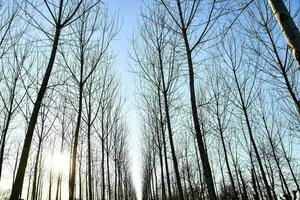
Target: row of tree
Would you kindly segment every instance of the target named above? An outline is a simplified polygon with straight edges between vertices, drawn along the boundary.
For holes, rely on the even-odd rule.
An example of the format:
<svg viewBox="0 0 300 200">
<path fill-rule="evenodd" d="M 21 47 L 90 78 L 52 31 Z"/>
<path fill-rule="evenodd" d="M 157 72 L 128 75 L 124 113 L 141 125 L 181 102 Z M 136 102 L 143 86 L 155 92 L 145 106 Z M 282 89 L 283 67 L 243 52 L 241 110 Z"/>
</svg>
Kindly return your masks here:
<svg viewBox="0 0 300 200">
<path fill-rule="evenodd" d="M 299 3 L 287 0 L 288 10 L 282 1 L 251 1 L 169 0 L 157 0 L 144 3 L 139 24 L 139 32 L 133 40 L 132 50 L 133 70 L 137 77 L 140 114 L 143 120 L 143 153 L 142 194 L 144 200 L 189 199 L 193 200 L 204 199 L 270 199 L 296 199 L 297 191 L 299 192 L 299 148 L 300 106 L 298 53 L 295 45 L 299 39 L 299 31 L 293 19 L 299 19 Z M 279 20 L 281 27 L 276 24 Z"/>
<path fill-rule="evenodd" d="M 11 185 L 7 198 L 11 200 L 24 199 L 30 200 L 45 199 L 54 200 L 67 199 L 108 199 L 113 200 L 136 199 L 135 193 L 130 174 L 127 140 L 129 135 L 124 112 L 124 101 L 120 89 L 120 83 L 114 69 L 114 57 L 111 50 L 111 43 L 116 36 L 120 27 L 117 17 L 109 12 L 106 3 L 100 0 L 81 0 L 71 1 L 57 0 L 33 1 L 29 0 L 21 1 L 0 1 L 1 22 L 0 27 L 0 57 L 1 65 L 0 88 L 1 129 L 0 146 L 0 180 Z"/>
</svg>

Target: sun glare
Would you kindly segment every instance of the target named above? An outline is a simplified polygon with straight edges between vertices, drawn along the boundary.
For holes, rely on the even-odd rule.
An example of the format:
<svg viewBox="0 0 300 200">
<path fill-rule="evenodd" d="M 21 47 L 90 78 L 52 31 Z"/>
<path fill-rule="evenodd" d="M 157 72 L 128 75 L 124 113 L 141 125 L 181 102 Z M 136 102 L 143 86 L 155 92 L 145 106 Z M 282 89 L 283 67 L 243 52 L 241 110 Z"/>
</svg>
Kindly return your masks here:
<svg viewBox="0 0 300 200">
<path fill-rule="evenodd" d="M 47 164 L 48 168 L 52 170 L 54 174 L 55 173 L 58 174 L 60 172 L 64 172 L 62 173 L 68 172 L 69 168 L 69 157 L 66 153 L 62 153 L 59 152 L 55 153 L 48 159 L 47 160 Z"/>
</svg>

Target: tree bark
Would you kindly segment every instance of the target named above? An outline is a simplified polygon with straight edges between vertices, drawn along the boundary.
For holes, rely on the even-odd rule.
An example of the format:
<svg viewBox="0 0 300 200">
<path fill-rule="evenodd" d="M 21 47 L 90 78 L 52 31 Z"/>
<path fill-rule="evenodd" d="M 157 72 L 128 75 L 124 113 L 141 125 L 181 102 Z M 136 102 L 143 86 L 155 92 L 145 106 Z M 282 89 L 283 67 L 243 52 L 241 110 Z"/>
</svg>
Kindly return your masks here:
<svg viewBox="0 0 300 200">
<path fill-rule="evenodd" d="M 298 64 L 299 68 L 300 68 L 300 33 L 288 10 L 285 5 L 283 0 L 268 0 L 270 6 L 282 30 L 284 36 L 288 45 L 291 49 L 294 56 Z"/>
</svg>

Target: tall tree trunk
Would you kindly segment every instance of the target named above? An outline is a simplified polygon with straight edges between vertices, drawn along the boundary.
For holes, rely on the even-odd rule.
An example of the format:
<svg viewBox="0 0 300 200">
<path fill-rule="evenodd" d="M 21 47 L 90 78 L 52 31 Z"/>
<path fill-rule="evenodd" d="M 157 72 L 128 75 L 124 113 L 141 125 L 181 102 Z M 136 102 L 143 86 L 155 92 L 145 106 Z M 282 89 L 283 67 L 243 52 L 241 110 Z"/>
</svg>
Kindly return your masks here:
<svg viewBox="0 0 300 200">
<path fill-rule="evenodd" d="M 13 105 L 12 101 L 10 104 L 10 108 L 9 109 L 8 114 L 5 125 L 3 130 L 2 135 L 0 142 L 1 142 L 0 157 L 0 181 L 1 179 L 2 171 L 4 156 L 5 147 L 6 139 L 8 131 L 9 125 L 11 120 L 12 114 L 12 103 Z"/>
<path fill-rule="evenodd" d="M 253 179 L 251 179 L 254 192 L 254 197 L 253 195 L 254 200 L 258 200 L 260 199 L 259 197 L 259 193 L 257 188 L 256 179 L 255 171 L 254 166 L 252 166 L 251 171 L 251 178 Z"/>
<path fill-rule="evenodd" d="M 85 176 L 85 188 L 86 190 L 85 195 L 85 199 L 88 200 L 89 198 L 89 186 L 88 177 L 88 173 L 86 173 Z M 88 161 L 86 164 L 86 171 L 88 171 Z"/>
<path fill-rule="evenodd" d="M 62 174 L 60 171 L 58 174 L 57 182 L 56 191 L 56 195 L 55 200 L 61 200 L 60 196 L 61 192 L 60 193 L 61 189 L 61 184 Z"/>
<path fill-rule="evenodd" d="M 286 63 L 281 60 L 278 50 L 278 46 L 277 46 L 275 41 L 271 33 L 272 33 L 272 29 L 271 31 L 267 25 L 265 28 L 268 36 L 270 40 L 273 50 L 276 59 L 278 64 L 281 75 L 283 77 L 286 88 L 292 99 L 292 100 L 294 103 L 298 113 L 300 116 L 300 101 L 298 98 L 292 83 L 289 78 L 288 71 L 287 66 L 286 68 Z"/>
<path fill-rule="evenodd" d="M 192 182 L 191 177 L 192 179 L 190 171 L 190 164 L 189 164 L 187 152 L 186 153 L 185 157 L 186 159 L 186 166 L 187 164 L 186 168 L 187 174 L 187 178 L 190 190 L 191 196 L 191 200 L 195 200 L 194 195 L 194 191 Z"/>
<path fill-rule="evenodd" d="M 167 93 L 165 81 L 164 76 L 163 65 L 161 51 L 159 50 L 160 69 L 162 82 L 163 91 L 164 103 L 166 118 L 168 132 L 172 158 L 174 169 L 177 185 L 179 195 L 179 199 L 182 200 L 184 200 L 184 197 L 181 182 L 179 170 L 178 163 L 176 155 L 174 143 L 173 138 L 173 133 L 171 123 L 170 115 L 169 110 L 169 106 Z"/>
<path fill-rule="evenodd" d="M 155 122 L 155 131 L 157 135 L 158 143 L 158 149 L 160 165 L 161 178 L 162 196 L 162 200 L 166 200 L 165 183 L 164 178 L 163 161 L 162 149 L 161 138 L 160 134 L 158 118 L 156 118 Z M 160 112 L 160 120 L 162 120 L 161 111 L 160 107 L 161 107 L 160 103 L 161 104 L 160 98 L 159 96 L 158 101 Z M 160 96 L 160 85 L 158 89 L 158 94 L 156 95 Z M 163 127 L 164 126 L 160 127 L 163 128 Z M 162 121 L 161 123 L 163 123 Z"/>
<path fill-rule="evenodd" d="M 41 151 L 39 161 L 38 175 L 37 180 L 37 185 L 36 192 L 37 190 L 36 199 L 42 199 L 42 196 L 43 192 L 42 194 L 43 188 L 43 182 L 41 182 L 42 170 L 41 165 L 42 167 L 42 148 Z"/>
<path fill-rule="evenodd" d="M 242 195 L 240 196 L 242 196 L 242 200 L 248 200 L 249 198 L 248 197 L 246 184 L 242 175 L 241 169 L 237 170 L 239 171 L 239 176 L 241 180 L 242 186 L 242 192 L 241 190 Z"/>
<path fill-rule="evenodd" d="M 159 196 L 158 198 L 158 184 L 157 175 L 156 164 L 155 153 L 153 150 L 153 155 L 154 153 L 153 158 L 153 163 L 154 177 L 155 191 L 154 196 L 156 200 L 158 200 Z"/>
<path fill-rule="evenodd" d="M 118 163 L 118 198 L 119 200 L 122 199 L 122 182 L 121 184 L 122 176 L 120 163 Z"/>
<path fill-rule="evenodd" d="M 18 147 L 17 151 L 16 160 L 14 165 L 13 174 L 12 187 L 15 179 L 15 175 L 17 168 L 18 161 L 19 157 L 20 149 L 18 145 L 17 149 Z"/>
<path fill-rule="evenodd" d="M 194 71 L 193 66 L 192 57 L 187 37 L 186 32 L 184 35 L 184 39 L 186 48 L 186 52 L 188 61 L 189 73 L 189 82 L 190 98 L 191 104 L 192 114 L 194 125 L 195 132 L 198 146 L 201 160 L 202 162 L 205 180 L 207 186 L 209 197 L 210 200 L 216 200 L 216 196 L 213 179 L 212 175 L 211 168 L 208 158 L 207 152 L 206 151 L 200 124 L 198 114 L 196 100 L 195 88 L 194 79 Z"/>
<path fill-rule="evenodd" d="M 81 163 L 78 165 L 80 165 L 78 170 L 79 172 L 78 171 L 79 175 L 79 200 L 80 200 L 84 199 L 82 197 L 82 178 L 81 167 Z"/>
<path fill-rule="evenodd" d="M 294 182 L 297 188 L 297 191 L 300 191 L 300 188 L 295 174 L 290 162 L 290 160 L 285 149 L 285 147 L 282 140 L 281 135 L 279 138 L 281 147 L 283 152 L 284 157 L 287 162 L 288 166 L 292 176 Z"/>
<path fill-rule="evenodd" d="M 62 118 L 62 122 L 61 126 L 62 124 L 61 135 L 61 139 L 60 154 L 63 155 L 64 151 L 64 147 L 65 131 L 65 117 L 66 107 L 64 104 L 63 109 Z M 56 189 L 56 193 L 55 200 L 61 200 L 61 185 L 62 175 L 63 171 L 61 169 L 58 173 L 57 184 Z"/>
<path fill-rule="evenodd" d="M 203 189 L 201 190 L 199 196 L 202 198 L 200 199 L 204 198 L 202 197 L 204 185 L 203 184 L 201 172 L 202 174 L 202 172 L 200 164 L 200 160 L 199 158 L 197 145 L 195 140 L 197 139 L 195 138 L 193 139 L 194 143 L 196 158 L 197 167 L 199 175 L 200 187 L 201 188 Z"/>
<path fill-rule="evenodd" d="M 219 115 L 217 116 L 218 120 L 217 118 L 218 124 L 218 129 L 221 137 L 221 141 L 224 154 L 225 161 L 228 173 L 230 180 L 230 182 L 234 192 L 234 198 L 232 199 L 238 199 L 238 195 L 236 189 L 233 177 L 230 167 L 227 151 L 225 142 L 223 128 L 221 124 L 221 120 Z"/>
<path fill-rule="evenodd" d="M 84 85 L 82 81 L 83 69 L 83 63 L 81 63 L 81 68 L 79 88 L 79 105 L 77 118 L 75 131 L 74 136 L 74 141 L 72 150 L 71 165 L 71 171 L 69 179 L 69 200 L 74 200 L 75 190 L 76 169 L 77 153 L 77 152 L 79 136 L 81 121 L 82 109 L 83 91 L 83 87 Z"/>
<path fill-rule="evenodd" d="M 116 158 L 114 162 L 115 162 L 115 167 L 114 165 L 115 169 L 115 174 L 114 178 L 115 176 L 114 187 L 114 193 L 115 197 L 114 200 L 117 200 L 118 198 L 118 192 L 117 187 L 118 183 L 117 185 L 118 181 L 118 175 L 117 166 L 117 162 L 118 162 Z M 115 150 L 115 154 L 116 156 L 116 152 Z M 115 148 L 116 150 L 116 147 Z"/>
<path fill-rule="evenodd" d="M 37 179 L 38 167 L 40 154 L 41 148 L 42 139 L 39 139 L 38 148 L 37 154 L 35 160 L 34 172 L 33 179 L 32 190 L 32 194 L 31 198 L 32 200 L 36 200 L 37 198 Z"/>
<path fill-rule="evenodd" d="M 108 199 L 111 200 L 111 186 L 110 173 L 110 169 L 109 154 L 109 141 L 107 138 L 106 143 L 106 161 L 107 173 L 107 177 L 108 193 Z"/>
<path fill-rule="evenodd" d="M 0 181 L 1 179 L 2 171 L 4 155 L 6 139 L 9 127 L 10 121 L 11 123 L 12 116 L 14 112 L 13 108 L 15 97 L 17 83 L 19 76 L 20 75 L 16 75 L 16 76 L 13 81 L 13 86 L 10 91 L 9 102 L 9 107 L 7 111 L 7 114 L 3 131 L 1 137 L 2 135 L 0 142 L 1 146 L 0 151 Z"/>
<path fill-rule="evenodd" d="M 30 196 L 29 197 L 30 193 L 29 190 L 30 192 L 31 178 L 32 176 L 31 173 L 28 179 L 28 184 L 27 191 L 26 200 L 29 200 Z"/>
<path fill-rule="evenodd" d="M 52 49 L 49 61 L 43 80 L 37 96 L 37 98 L 34 104 L 34 107 L 30 118 L 28 127 L 24 142 L 23 148 L 16 177 L 16 179 L 12 188 L 11 197 L 10 195 L 10 200 L 18 200 L 22 191 L 23 183 L 26 169 L 31 145 L 34 131 L 42 101 L 47 89 L 48 82 L 51 74 L 55 59 L 61 31 L 61 26 L 57 26 L 55 32 Z"/>
<path fill-rule="evenodd" d="M 288 45 L 290 47 L 295 58 L 298 63 L 299 69 L 300 67 L 300 34 L 299 30 L 285 5 L 283 0 L 268 0 L 270 6 L 281 28 Z"/>
<path fill-rule="evenodd" d="M 275 161 L 276 167 L 277 165 L 279 175 L 281 178 L 284 185 L 286 189 L 287 193 L 291 199 L 291 194 L 289 190 L 288 185 L 285 178 L 280 165 L 279 160 L 277 156 L 275 148 L 274 143 L 272 140 L 271 134 L 268 126 L 267 123 L 264 113 L 262 117 L 264 127 L 267 133 L 267 135 L 269 142 L 271 146 L 272 154 Z M 269 164 L 271 170 L 271 164 Z M 273 185 L 274 183 L 276 181 L 273 181 Z M 273 192 L 275 191 L 273 188 Z M 275 195 L 272 196 L 276 197 Z M 268 162 L 270 162 L 269 159 Z"/>
<path fill-rule="evenodd" d="M 81 144 L 79 159 L 79 165 L 78 169 L 79 179 L 79 200 L 80 200 L 84 199 L 81 197 L 83 197 L 82 188 L 82 165 L 83 151 L 82 153 L 83 149 L 83 141 L 82 139 Z"/>
<path fill-rule="evenodd" d="M 265 170 L 264 170 L 261 158 L 257 148 L 253 133 L 249 117 L 248 108 L 246 104 L 243 96 L 241 87 L 239 82 L 238 79 L 236 70 L 233 70 L 233 72 L 235 84 L 237 88 L 238 93 L 242 109 L 243 114 L 246 122 L 246 127 L 248 131 L 248 134 L 250 138 L 251 146 L 253 147 L 255 155 L 262 177 L 267 193 L 268 197 L 269 200 L 272 200 L 272 193 L 267 179 L 266 176 Z"/>
<path fill-rule="evenodd" d="M 101 141 L 101 169 L 102 175 L 101 173 L 102 183 L 102 196 L 101 200 L 105 200 L 105 135 L 104 130 L 105 132 L 104 123 L 104 109 L 102 106 L 101 125 L 101 132 L 102 136 Z"/>
<path fill-rule="evenodd" d="M 49 178 L 49 186 L 48 190 L 49 188 L 48 193 L 48 200 L 51 200 L 52 198 L 51 199 L 52 195 L 52 169 L 50 169 Z"/>
<path fill-rule="evenodd" d="M 159 95 L 158 94 L 159 104 L 160 121 L 161 134 L 162 132 L 163 145 L 164 157 L 166 173 L 167 181 L 168 194 L 168 198 L 171 198 L 172 195 L 171 186 L 169 171 L 167 155 L 167 151 L 166 138 L 165 132 L 163 119 L 162 110 L 161 96 Z"/>
<path fill-rule="evenodd" d="M 91 158 L 91 129 L 90 118 L 91 120 L 90 116 L 90 112 L 88 115 L 88 129 L 87 133 L 88 141 L 88 187 L 89 199 L 92 200 L 93 200 L 93 196 L 92 187 L 93 189 L 92 182 L 92 166 L 91 161 L 92 163 Z M 91 113 L 91 108 L 90 111 Z"/>
<path fill-rule="evenodd" d="M 216 195 L 215 190 L 211 168 L 203 139 L 203 135 L 201 129 L 198 113 L 198 109 L 196 101 L 195 87 L 194 78 L 194 70 L 192 56 L 192 51 L 190 47 L 187 31 L 183 16 L 183 14 L 181 6 L 181 2 L 178 0 L 176 0 L 178 12 L 179 12 L 181 27 L 181 32 L 185 47 L 187 62 L 188 66 L 189 84 L 190 99 L 191 105 L 192 115 L 197 142 L 203 167 L 204 174 L 205 180 L 207 186 L 209 197 L 210 200 L 215 200 L 217 199 Z"/>
<path fill-rule="evenodd" d="M 241 194 L 242 192 L 242 187 L 240 181 L 239 175 L 240 171 L 240 167 L 237 160 L 235 158 L 233 154 L 233 152 L 231 147 L 229 144 L 229 150 L 228 148 L 232 161 L 233 161 L 234 171 L 235 174 L 237 178 L 236 177 L 237 183 L 238 188 L 240 192 Z M 242 181 L 242 176 L 241 179 Z"/>
<path fill-rule="evenodd" d="M 102 175 L 101 173 L 102 181 L 102 198 L 100 199 L 105 200 L 105 185 L 106 187 L 105 182 L 105 154 L 104 150 L 105 152 L 104 145 L 104 140 L 102 137 L 101 144 L 102 150 L 101 155 L 102 153 L 101 169 Z"/>
</svg>

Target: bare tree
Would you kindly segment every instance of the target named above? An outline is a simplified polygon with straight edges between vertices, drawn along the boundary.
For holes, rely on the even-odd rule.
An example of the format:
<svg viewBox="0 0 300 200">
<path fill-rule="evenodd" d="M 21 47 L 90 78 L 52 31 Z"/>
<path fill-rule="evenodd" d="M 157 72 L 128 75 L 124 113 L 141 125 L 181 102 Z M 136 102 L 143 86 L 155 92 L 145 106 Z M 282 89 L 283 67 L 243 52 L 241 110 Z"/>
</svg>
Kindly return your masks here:
<svg viewBox="0 0 300 200">
<path fill-rule="evenodd" d="M 75 178 L 76 172 L 76 158 L 79 135 L 81 124 L 83 100 L 83 93 L 85 84 L 101 63 L 106 58 L 109 45 L 118 32 L 118 26 L 114 18 L 109 20 L 106 9 L 102 14 L 101 7 L 94 7 L 97 9 L 88 9 L 92 6 L 83 2 L 82 8 L 78 9 L 83 13 L 77 22 L 71 27 L 74 31 L 74 40 L 78 42 L 76 48 L 73 48 L 73 53 L 74 57 L 77 62 L 73 64 L 70 63 L 70 59 L 62 50 L 62 55 L 68 69 L 75 84 L 78 89 L 78 112 L 72 150 L 72 158 L 71 173 L 69 183 L 69 199 L 74 199 Z M 101 36 L 102 37 L 93 42 L 95 34 L 100 32 Z M 90 57 L 89 53 L 93 52 L 94 56 Z M 70 48 L 72 48 L 73 44 L 71 44 Z M 104 17 L 101 19 L 98 17 Z"/>
<path fill-rule="evenodd" d="M 256 91 L 257 71 L 252 71 L 248 69 L 244 69 L 246 74 L 242 76 L 243 80 L 239 80 L 239 72 L 243 69 L 241 69 L 243 65 L 249 66 L 248 62 L 242 55 L 238 53 L 238 48 L 243 48 L 243 44 L 237 44 L 237 38 L 233 36 L 235 39 L 235 41 L 231 40 L 228 44 L 228 46 L 224 47 L 224 52 L 223 61 L 225 65 L 229 67 L 232 72 L 233 76 L 233 82 L 234 83 L 238 93 L 233 95 L 238 101 L 238 108 L 242 111 L 244 118 L 246 122 L 246 126 L 252 146 L 254 151 L 255 157 L 259 165 L 260 172 L 266 189 L 268 199 L 273 199 L 273 197 L 270 186 L 267 179 L 265 170 L 263 166 L 262 160 L 256 143 L 253 128 L 251 122 L 249 110 L 256 96 Z M 256 62 L 260 61 L 258 57 Z M 231 88 L 231 92 L 235 92 L 232 90 Z M 230 86 L 227 87 L 230 88 Z"/>
<path fill-rule="evenodd" d="M 21 89 L 18 87 L 23 71 L 24 73 L 26 63 L 29 58 L 30 50 L 29 48 L 25 48 L 19 52 L 14 46 L 13 59 L 4 60 L 11 66 L 8 69 L 2 68 L 3 76 L 6 90 L 8 90 L 7 99 L 5 96 L 4 92 L 0 92 L 0 96 L 2 100 L 4 105 L 5 119 L 1 136 L 0 163 L 0 179 L 2 173 L 4 154 L 7 136 L 9 129 L 10 124 L 24 98 L 26 94 L 20 96 L 17 94 L 21 93 Z"/>
<path fill-rule="evenodd" d="M 183 50 L 185 53 L 186 61 L 188 68 L 188 74 L 189 86 L 190 98 L 192 114 L 197 142 L 203 167 L 205 180 L 207 187 L 209 195 L 209 199 L 213 200 L 216 199 L 216 195 L 213 180 L 210 163 L 209 164 L 208 156 L 204 144 L 203 138 L 203 134 L 201 130 L 201 126 L 199 121 L 197 101 L 196 100 L 194 69 L 193 53 L 201 46 L 207 41 L 213 39 L 211 38 L 215 36 L 209 35 L 214 26 L 214 25 L 223 13 L 224 8 L 220 3 L 220 9 L 217 11 L 218 2 L 215 1 L 207 2 L 206 6 L 202 5 L 202 1 L 195 1 L 191 2 L 185 1 L 182 2 L 178 0 L 174 2 L 162 0 L 160 2 L 162 6 L 166 9 L 170 16 L 172 20 L 174 25 L 173 29 L 175 33 L 179 34 L 183 44 Z M 201 7 L 208 9 L 207 15 L 205 16 L 203 21 L 199 22 L 195 22 L 197 19 L 200 12 Z M 195 30 L 195 26 L 196 27 L 201 30 L 194 40 L 192 34 Z M 180 194 L 180 199 L 183 199 L 183 194 Z M 203 24 L 203 26 L 197 25 L 194 24 Z"/>
<path fill-rule="evenodd" d="M 34 107 L 30 118 L 21 156 L 17 173 L 15 181 L 13 186 L 11 195 L 10 200 L 17 200 L 21 194 L 24 178 L 24 176 L 27 164 L 29 152 L 37 119 L 43 98 L 46 92 L 49 79 L 53 68 L 62 29 L 66 27 L 70 24 L 77 19 L 76 14 L 82 3 L 82 1 L 72 5 L 64 4 L 63 0 L 61 0 L 58 6 L 58 10 L 54 4 L 51 4 L 47 1 L 44 2 L 43 6 L 46 6 L 47 11 L 49 12 L 50 16 L 45 16 L 38 6 L 33 4 L 29 1 L 26 1 L 29 5 L 33 7 L 34 11 L 35 11 L 55 29 L 53 37 L 51 34 L 46 33 L 47 37 L 53 42 L 48 64 L 45 72 L 44 77 L 34 104 Z M 22 8 L 25 13 L 33 20 L 33 26 L 37 27 L 45 33 L 45 31 L 32 15 Z M 99 2 L 95 2 L 93 6 Z M 66 10 L 70 5 L 70 9 Z M 52 10 L 50 6 L 53 6 Z M 85 10 L 83 13 L 87 11 Z M 91 7 L 87 8 L 90 9 Z"/>
</svg>

